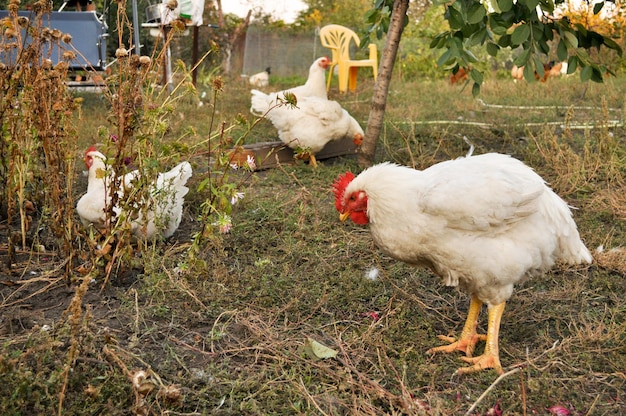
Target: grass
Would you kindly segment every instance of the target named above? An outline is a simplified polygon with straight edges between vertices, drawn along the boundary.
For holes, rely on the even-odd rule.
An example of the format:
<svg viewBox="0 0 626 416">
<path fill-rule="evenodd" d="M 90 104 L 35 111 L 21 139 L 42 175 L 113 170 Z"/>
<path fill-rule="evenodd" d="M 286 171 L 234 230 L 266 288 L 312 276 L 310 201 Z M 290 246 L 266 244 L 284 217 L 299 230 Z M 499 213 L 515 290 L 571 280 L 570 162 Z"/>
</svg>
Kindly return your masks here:
<svg viewBox="0 0 626 416">
<path fill-rule="evenodd" d="M 385 257 L 373 246 L 368 230 L 338 221 L 329 185 L 345 170 L 358 170 L 352 158 L 327 159 L 316 172 L 300 162 L 256 173 L 249 179 L 245 197 L 233 209 L 234 226 L 228 235 L 211 239 L 193 259 L 185 255 L 201 224 L 197 221 L 204 195 L 194 191 L 202 179 L 203 156 L 196 154 L 194 145 L 208 137 L 211 113 L 216 110 L 215 127 L 223 122 L 233 140 L 247 134 L 246 142 L 276 140 L 270 123 L 262 122 L 249 133 L 249 86 L 227 79 L 217 102 L 199 106 L 193 98 L 181 103 L 170 118 L 166 138 L 176 138 L 191 130 L 185 139 L 195 170 L 182 227 L 169 242 L 135 251 L 134 261 L 116 269 L 109 285 L 83 284 L 82 314 L 69 308 L 77 287 L 66 287 L 58 256 L 30 254 L 17 269 L 24 273 L 3 281 L 0 329 L 0 414 L 83 414 L 342 415 L 347 414 L 418 415 L 489 414 L 499 407 L 505 415 L 550 414 L 551 406 L 563 406 L 575 415 L 614 415 L 626 413 L 626 354 L 625 261 L 623 251 L 609 251 L 626 241 L 624 176 L 626 172 L 624 127 L 605 127 L 609 120 L 623 121 L 626 78 L 621 77 L 602 84 L 581 84 L 573 78 L 528 85 L 507 80 L 488 81 L 482 89 L 482 102 L 512 107 L 493 108 L 471 98 L 471 91 L 447 85 L 444 81 L 393 80 L 384 132 L 379 143 L 377 161 L 390 160 L 419 167 L 466 154 L 469 148 L 463 137 L 475 144 L 477 153 L 492 151 L 510 153 L 532 165 L 572 206 L 583 238 L 590 248 L 606 247 L 591 267 L 558 268 L 519 287 L 507 305 L 500 334 L 501 359 L 508 375 L 495 384 L 496 374 L 490 371 L 459 377 L 453 373 L 462 364 L 456 355 L 425 355 L 427 349 L 439 343 L 435 335 L 459 333 L 468 307 L 467 295 L 444 287 L 432 274 Z M 107 103 L 98 95 L 85 95 L 77 123 L 80 149 L 98 141 L 98 127 L 107 123 Z M 365 127 L 373 84 L 360 79 L 357 94 L 333 94 Z M 336 351 L 336 358 L 320 358 L 312 354 L 312 339 Z M 68 346 L 76 345 L 77 356 L 66 375 Z M 381 272 L 375 281 L 365 277 L 373 267 Z M 79 181 L 74 188 L 78 196 L 86 185 Z M 599 126 L 593 129 L 579 129 L 586 122 Z M 64 389 L 63 409 L 59 410 L 60 390 Z M 236 124 L 239 113 L 248 123 Z"/>
</svg>

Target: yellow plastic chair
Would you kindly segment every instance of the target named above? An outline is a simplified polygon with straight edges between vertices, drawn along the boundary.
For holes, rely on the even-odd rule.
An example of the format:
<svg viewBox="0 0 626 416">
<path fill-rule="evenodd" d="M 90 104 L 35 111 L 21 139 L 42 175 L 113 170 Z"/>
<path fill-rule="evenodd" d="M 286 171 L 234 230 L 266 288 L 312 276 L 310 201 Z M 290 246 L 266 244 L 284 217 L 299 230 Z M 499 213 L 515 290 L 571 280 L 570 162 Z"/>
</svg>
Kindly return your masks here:
<svg viewBox="0 0 626 416">
<path fill-rule="evenodd" d="M 353 93 L 356 89 L 357 72 L 359 67 L 372 67 L 374 80 L 376 80 L 378 67 L 377 52 L 377 48 L 375 44 L 369 44 L 369 59 L 356 60 L 351 58 L 350 53 L 350 45 L 353 40 L 357 48 L 360 46 L 360 40 L 356 33 L 346 27 L 340 25 L 332 24 L 320 28 L 320 34 L 321 44 L 332 51 L 332 57 L 327 84 L 327 90 L 329 90 L 333 75 L 333 70 L 336 65 L 338 69 L 339 92 L 344 93 L 349 89 Z"/>
</svg>

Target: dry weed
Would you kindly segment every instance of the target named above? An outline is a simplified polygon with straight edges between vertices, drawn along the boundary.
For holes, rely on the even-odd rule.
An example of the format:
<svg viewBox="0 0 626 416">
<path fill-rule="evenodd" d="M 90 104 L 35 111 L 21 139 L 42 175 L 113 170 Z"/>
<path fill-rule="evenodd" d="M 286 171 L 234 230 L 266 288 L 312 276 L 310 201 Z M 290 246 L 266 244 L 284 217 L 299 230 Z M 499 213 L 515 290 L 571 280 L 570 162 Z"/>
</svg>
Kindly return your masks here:
<svg viewBox="0 0 626 416">
<path fill-rule="evenodd" d="M 626 275 L 626 247 L 617 247 L 609 249 L 603 249 L 599 250 L 594 253 L 594 259 L 600 267 Z"/>
<path fill-rule="evenodd" d="M 574 118 L 574 113 L 571 107 L 565 118 L 565 128 L 561 136 L 555 133 L 554 128 L 546 128 L 539 135 L 531 134 L 533 149 L 541 158 L 536 162 L 548 171 L 551 185 L 559 195 L 565 197 L 579 193 L 588 193 L 593 190 L 605 189 L 611 192 L 624 187 L 624 171 L 626 167 L 626 159 L 620 139 L 607 127 L 608 113 L 606 101 L 603 100 L 603 107 L 605 125 L 597 130 L 584 130 L 581 143 L 568 126 Z"/>
</svg>

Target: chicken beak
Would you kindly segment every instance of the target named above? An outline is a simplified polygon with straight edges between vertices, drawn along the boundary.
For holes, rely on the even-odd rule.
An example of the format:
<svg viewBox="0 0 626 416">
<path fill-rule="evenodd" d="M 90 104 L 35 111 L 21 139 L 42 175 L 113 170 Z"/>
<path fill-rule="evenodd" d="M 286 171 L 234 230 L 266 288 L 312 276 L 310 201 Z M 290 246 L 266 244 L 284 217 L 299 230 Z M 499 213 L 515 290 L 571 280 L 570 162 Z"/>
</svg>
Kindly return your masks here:
<svg viewBox="0 0 626 416">
<path fill-rule="evenodd" d="M 344 221 L 349 218 L 350 215 L 350 211 L 345 211 L 347 212 L 340 213 L 339 219 L 343 222 Z"/>
</svg>

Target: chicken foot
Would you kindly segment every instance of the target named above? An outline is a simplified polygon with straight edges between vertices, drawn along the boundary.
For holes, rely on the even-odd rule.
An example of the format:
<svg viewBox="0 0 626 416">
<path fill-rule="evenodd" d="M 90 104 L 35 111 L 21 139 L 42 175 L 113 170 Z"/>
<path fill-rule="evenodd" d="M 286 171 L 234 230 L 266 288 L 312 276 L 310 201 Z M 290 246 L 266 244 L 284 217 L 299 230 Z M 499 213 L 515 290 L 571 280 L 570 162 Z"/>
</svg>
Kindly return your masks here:
<svg viewBox="0 0 626 416">
<path fill-rule="evenodd" d="M 462 360 L 473 365 L 466 367 L 462 367 L 457 370 L 457 374 L 465 374 L 490 368 L 494 368 L 500 375 L 503 372 L 499 358 L 498 338 L 501 319 L 505 306 L 505 301 L 500 304 L 491 306 L 488 311 L 488 327 L 486 335 L 476 333 L 478 317 L 483 303 L 476 296 L 472 296 L 468 313 L 467 319 L 459 339 L 455 341 L 452 337 L 439 336 L 439 338 L 451 344 L 433 348 L 427 351 L 428 353 L 445 352 L 452 352 L 459 350 L 465 353 L 467 357 L 461 357 Z M 472 357 L 475 346 L 478 340 L 486 340 L 486 345 L 484 353 L 477 357 Z"/>
<path fill-rule="evenodd" d="M 478 321 L 478 317 L 483 304 L 476 296 L 472 296 L 466 320 L 460 338 L 456 341 L 454 337 L 439 335 L 438 338 L 450 344 L 429 349 L 427 353 L 445 352 L 449 353 L 458 350 L 466 354 L 467 357 L 472 357 L 476 343 L 480 340 L 486 340 L 486 335 L 482 334 L 477 334 L 476 330 Z"/>
<path fill-rule="evenodd" d="M 502 315 L 504 311 L 506 301 L 499 304 L 491 306 L 488 311 L 488 325 L 485 351 L 481 356 L 475 357 L 461 357 L 462 360 L 473 365 L 468 367 L 459 368 L 457 371 L 458 374 L 465 374 L 491 368 L 495 369 L 500 374 L 504 373 L 499 359 L 499 349 L 498 345 L 499 329 Z"/>
</svg>

